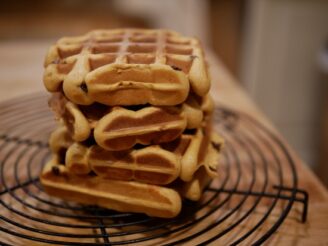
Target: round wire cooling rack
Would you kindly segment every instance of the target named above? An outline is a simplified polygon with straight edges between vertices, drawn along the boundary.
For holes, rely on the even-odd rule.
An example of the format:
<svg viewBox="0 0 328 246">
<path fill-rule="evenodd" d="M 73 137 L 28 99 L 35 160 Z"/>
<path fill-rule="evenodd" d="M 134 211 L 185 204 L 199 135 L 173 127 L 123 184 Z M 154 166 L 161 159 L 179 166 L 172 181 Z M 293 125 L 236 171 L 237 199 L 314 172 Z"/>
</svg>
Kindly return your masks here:
<svg viewBox="0 0 328 246">
<path fill-rule="evenodd" d="M 122 245 L 131 244 L 142 245 L 211 244 L 236 245 L 241 243 L 258 245 L 269 239 L 285 220 L 298 220 L 305 223 L 307 212 L 308 194 L 297 187 L 297 175 L 292 157 L 287 148 L 275 134 L 249 116 L 223 107 L 216 108 L 214 116 L 215 128 L 225 139 L 225 145 L 218 170 L 218 177 L 205 189 L 202 200 L 198 203 L 185 201 L 183 205 L 183 210 L 179 216 L 173 219 L 151 218 L 141 214 L 121 213 L 92 206 L 84 206 L 48 196 L 43 190 L 38 177 L 43 166 L 50 156 L 47 143 L 50 132 L 55 127 L 54 118 L 47 106 L 47 97 L 43 93 L 24 96 L 19 99 L 5 102 L 0 105 L 0 243 L 4 245 Z"/>
</svg>

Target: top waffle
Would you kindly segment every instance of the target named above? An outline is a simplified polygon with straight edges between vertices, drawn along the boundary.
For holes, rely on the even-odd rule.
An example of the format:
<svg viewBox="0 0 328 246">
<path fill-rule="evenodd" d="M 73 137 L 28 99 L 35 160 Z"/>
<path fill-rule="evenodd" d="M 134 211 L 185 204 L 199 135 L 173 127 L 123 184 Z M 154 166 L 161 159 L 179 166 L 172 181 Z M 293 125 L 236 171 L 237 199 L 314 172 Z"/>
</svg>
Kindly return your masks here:
<svg viewBox="0 0 328 246">
<path fill-rule="evenodd" d="M 88 105 L 94 102 L 110 105 L 135 105 L 148 103 L 154 105 L 175 105 L 181 103 L 187 98 L 190 88 L 199 96 L 203 96 L 208 92 L 210 84 L 202 49 L 197 39 L 184 37 L 174 32 L 166 30 L 123 29 L 115 30 L 98 30 L 90 32 L 83 36 L 62 38 L 49 49 L 45 62 L 44 84 L 50 92 L 63 90 L 68 99 L 77 104 Z"/>
</svg>

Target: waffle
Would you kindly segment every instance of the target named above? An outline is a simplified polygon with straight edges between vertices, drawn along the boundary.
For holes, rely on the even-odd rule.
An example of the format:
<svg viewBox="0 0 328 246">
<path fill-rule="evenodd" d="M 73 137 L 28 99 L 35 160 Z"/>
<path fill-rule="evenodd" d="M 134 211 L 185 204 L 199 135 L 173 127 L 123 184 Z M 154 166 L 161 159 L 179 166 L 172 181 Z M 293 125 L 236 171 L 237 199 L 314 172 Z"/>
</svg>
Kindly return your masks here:
<svg viewBox="0 0 328 246">
<path fill-rule="evenodd" d="M 200 200 L 201 196 L 202 196 L 203 190 L 209 183 L 211 180 L 210 176 L 207 173 L 204 168 L 200 168 L 195 174 L 192 180 L 183 184 L 182 184 L 180 193 L 182 197 L 192 201 L 196 201 Z"/>
<path fill-rule="evenodd" d="M 87 157 L 88 151 L 88 147 L 79 143 L 74 142 L 66 126 L 62 125 L 52 132 L 49 139 L 49 146 L 53 156 L 52 157 L 56 163 L 60 163 L 62 165 L 66 165 L 67 171 L 77 174 L 88 174 L 91 170 L 89 166 Z"/>
<path fill-rule="evenodd" d="M 141 149 L 135 149 L 127 151 L 107 151 L 97 146 L 91 146 L 89 154 L 89 163 L 93 171 L 100 177 L 111 179 L 126 180 L 133 180 L 146 183 L 164 185 L 172 182 L 179 176 L 180 170 L 180 165 L 179 158 L 176 154 L 169 152 L 157 145 L 153 146 L 149 146 Z"/>
<path fill-rule="evenodd" d="M 206 150 L 208 145 L 210 141 L 209 137 L 210 131 L 204 131 L 204 129 L 197 129 L 197 130 L 184 134 L 179 138 L 169 143 L 162 144 L 162 147 L 169 151 L 175 153 L 181 157 L 180 161 L 181 169 L 179 177 L 183 181 L 187 182 L 191 181 L 194 174 L 203 163 L 206 154 Z"/>
<path fill-rule="evenodd" d="M 126 180 L 136 180 L 136 181 L 162 185 L 170 183 L 179 177 L 186 182 L 191 181 L 195 172 L 204 164 L 204 159 L 206 155 L 206 151 L 210 141 L 209 132 L 203 133 L 203 129 L 199 129 L 194 132 L 182 134 L 179 138 L 169 143 L 158 145 L 147 146 L 140 149 L 134 149 L 126 151 L 108 151 L 96 146 L 91 147 L 89 154 L 89 163 L 93 171 L 98 175 L 104 178 Z M 212 168 L 207 166 L 206 169 L 209 173 L 213 173 Z"/>
<path fill-rule="evenodd" d="M 70 134 L 69 133 L 66 126 L 62 125 L 61 125 L 58 127 L 52 132 L 49 138 L 49 145 L 50 149 L 53 154 L 59 155 L 63 154 L 63 150 L 66 154 L 66 150 L 73 144 L 73 141 Z"/>
<path fill-rule="evenodd" d="M 80 142 L 88 139 L 94 128 L 94 137 L 98 145 L 105 149 L 113 151 L 123 150 L 132 148 L 137 143 L 145 145 L 154 144 L 159 144 L 165 142 L 169 142 L 177 138 L 186 128 L 190 129 L 200 127 L 203 120 L 207 115 L 211 115 L 213 108 L 213 102 L 209 95 L 201 99 L 195 96 L 189 96 L 186 102 L 179 106 L 168 106 L 164 107 L 150 106 L 135 109 L 126 108 L 117 106 L 113 107 L 109 107 L 101 105 L 79 106 L 70 102 L 61 93 L 56 93 L 50 100 L 50 105 L 56 113 L 57 117 L 63 120 L 71 133 L 74 140 Z"/>
<path fill-rule="evenodd" d="M 190 94 L 187 99 L 182 105 L 182 111 L 186 113 L 185 114 L 187 119 L 187 129 L 193 129 L 201 127 L 202 122 L 206 121 L 207 122 L 211 116 L 213 112 L 214 108 L 214 103 L 212 98 L 209 94 L 203 97 L 198 97 L 193 94 Z"/>
<path fill-rule="evenodd" d="M 181 199 L 178 193 L 172 189 L 158 186 L 129 181 L 105 180 L 93 175 L 75 175 L 67 171 L 66 167 L 57 162 L 53 159 L 46 164 L 40 178 L 41 182 L 46 192 L 51 195 L 67 200 L 81 203 L 83 204 L 98 205 L 105 208 L 112 209 L 123 212 L 131 212 L 144 213 L 150 216 L 169 218 L 175 217 L 181 211 Z"/>
<path fill-rule="evenodd" d="M 74 143 L 69 146 L 70 142 L 69 138 L 65 141 L 57 142 L 54 140 L 63 140 L 68 137 L 66 127 L 59 127 L 51 136 L 50 146 L 52 150 L 57 151 L 46 165 L 41 176 L 41 182 L 46 192 L 51 195 L 59 197 L 63 199 L 88 204 L 95 205 L 124 212 L 133 212 L 144 213 L 150 216 L 169 218 L 174 217 L 181 211 L 181 197 L 198 202 L 202 194 L 204 188 L 216 174 L 219 153 L 223 143 L 222 138 L 214 134 L 211 135 L 211 144 L 208 145 L 205 158 L 202 162 L 202 166 L 195 172 L 190 182 L 177 181 L 172 187 L 164 187 L 132 181 L 117 180 L 104 178 L 106 176 L 93 174 L 86 158 L 92 153 L 98 158 L 102 159 L 102 154 L 107 159 L 108 153 L 120 153 L 106 151 L 103 153 L 99 152 L 100 148 L 95 146 L 88 148 L 78 143 Z M 185 148 L 184 144 L 180 144 L 175 147 L 174 153 L 183 153 Z M 154 153 L 154 151 L 147 151 L 148 155 Z M 66 155 L 66 163 L 61 162 Z M 65 154 L 63 151 L 64 148 L 68 148 Z M 154 146 L 144 148 L 148 150 Z M 186 138 L 186 134 L 181 137 Z M 118 172 L 119 176 L 123 172 Z M 94 148 L 98 150 L 93 152 Z M 122 158 L 126 158 L 125 154 Z M 155 157 L 151 157 L 153 161 Z"/>
<path fill-rule="evenodd" d="M 214 143 L 209 124 L 203 128 L 183 133 L 179 138 L 171 142 L 158 145 L 153 145 L 140 148 L 135 148 L 123 151 L 109 151 L 102 148 L 97 145 L 93 145 L 90 147 L 78 143 L 62 146 L 61 141 L 50 141 L 50 148 L 58 151 L 53 153 L 62 161 L 61 163 L 66 165 L 69 171 L 78 174 L 86 174 L 91 170 L 101 177 L 109 179 L 130 180 L 153 184 L 163 185 L 171 183 L 179 177 L 186 182 L 190 182 L 194 174 L 204 164 L 208 174 L 215 173 L 216 167 L 207 166 L 204 161 L 209 143 Z M 62 140 L 68 133 L 61 128 L 51 134 L 56 136 L 62 134 Z M 217 141 L 217 147 L 223 144 Z"/>
<path fill-rule="evenodd" d="M 89 148 L 79 143 L 74 143 L 67 149 L 65 157 L 65 163 L 61 163 L 66 165 L 68 171 L 72 173 L 79 174 L 89 174 L 91 170 L 91 169 L 88 162 L 88 154 Z"/>
<path fill-rule="evenodd" d="M 65 127 L 60 127 L 53 132 L 50 138 L 49 144 L 53 154 L 53 158 L 59 163 L 66 166 L 66 169 L 71 173 L 79 175 L 82 174 L 89 174 L 91 170 L 103 178 L 121 180 L 134 180 L 146 183 L 157 184 L 162 185 L 170 183 L 178 177 L 180 172 L 180 166 L 179 157 L 174 153 L 169 152 L 159 146 L 151 146 L 138 150 L 134 149 L 125 151 L 107 151 L 96 145 L 90 147 L 80 143 L 74 143 L 68 138 L 65 143 L 63 140 L 69 136 L 68 131 Z"/>
<path fill-rule="evenodd" d="M 217 176 L 217 171 L 216 171 L 219 160 L 220 149 L 217 149 L 217 145 L 218 146 L 222 147 L 223 142 L 221 138 L 216 136 L 212 135 L 212 144 L 208 147 L 203 167 L 200 167 L 194 175 L 190 182 L 179 182 L 175 187 L 176 190 L 178 190 L 181 196 L 189 200 L 198 201 L 201 197 L 204 188 L 210 183 L 211 179 Z"/>
<path fill-rule="evenodd" d="M 45 62 L 44 84 L 48 91 L 54 92 L 63 90 L 68 99 L 76 104 L 89 105 L 96 102 L 111 106 L 120 105 L 138 105 L 142 104 L 163 105 L 176 105 L 182 103 L 188 97 L 190 86 L 193 92 L 200 96 L 206 95 L 210 87 L 210 83 L 202 49 L 197 39 L 185 37 L 171 31 L 165 30 L 125 29 L 115 30 L 97 30 L 90 32 L 83 36 L 62 38 L 49 49 Z"/>
</svg>

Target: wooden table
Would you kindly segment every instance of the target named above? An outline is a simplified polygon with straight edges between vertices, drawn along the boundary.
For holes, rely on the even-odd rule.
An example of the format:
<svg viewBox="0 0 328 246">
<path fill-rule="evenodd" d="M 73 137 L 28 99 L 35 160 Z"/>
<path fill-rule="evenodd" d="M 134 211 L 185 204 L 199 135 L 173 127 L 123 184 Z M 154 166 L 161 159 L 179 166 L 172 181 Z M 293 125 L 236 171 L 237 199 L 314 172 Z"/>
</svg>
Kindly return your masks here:
<svg viewBox="0 0 328 246">
<path fill-rule="evenodd" d="M 291 149 L 292 154 L 296 160 L 296 167 L 299 179 L 299 188 L 306 190 L 310 196 L 307 222 L 304 225 L 294 218 L 289 218 L 267 242 L 270 245 L 328 245 L 328 192 L 318 180 L 312 172 L 299 158 Z M 42 83 L 42 77 L 43 69 L 42 65 L 45 52 L 51 41 L 45 40 L 46 41 L 4 42 L 0 43 L 0 52 L 1 56 L 0 65 L 1 81 L 0 100 L 3 100 L 15 97 L 31 92 L 44 90 Z M 253 117 L 269 128 L 277 134 L 279 134 L 271 123 L 258 109 L 254 103 L 247 95 L 225 68 L 223 64 L 209 51 L 207 54 L 210 66 L 213 84 L 211 93 L 212 93 L 217 104 L 222 104 L 236 110 L 244 112 Z"/>
<path fill-rule="evenodd" d="M 326 189 L 314 174 L 302 160 L 294 153 L 295 158 L 297 159 L 296 166 L 299 178 L 299 186 L 307 191 L 308 191 L 310 197 L 308 217 L 306 224 L 294 223 L 293 222 L 284 224 L 276 235 L 269 240 L 270 244 L 275 245 L 328 245 L 328 193 Z M 223 103 L 228 105 L 233 108 L 246 112 L 256 118 L 274 131 L 277 131 L 269 120 L 261 113 L 253 102 L 224 67 L 214 56 L 211 56 L 211 71 L 215 80 L 220 83 L 215 84 L 214 90 L 219 94 L 217 99 L 218 103 Z"/>
</svg>

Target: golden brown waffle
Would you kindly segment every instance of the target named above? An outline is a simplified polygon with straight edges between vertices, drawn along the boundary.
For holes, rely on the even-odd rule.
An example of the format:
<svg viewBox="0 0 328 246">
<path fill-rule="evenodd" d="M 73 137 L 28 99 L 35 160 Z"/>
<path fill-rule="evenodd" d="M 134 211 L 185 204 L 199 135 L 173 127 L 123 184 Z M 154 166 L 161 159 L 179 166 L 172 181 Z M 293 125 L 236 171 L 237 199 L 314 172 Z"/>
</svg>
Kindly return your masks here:
<svg viewBox="0 0 328 246">
<path fill-rule="evenodd" d="M 123 212 L 131 212 L 144 213 L 150 216 L 169 218 L 174 217 L 181 211 L 181 199 L 178 193 L 172 189 L 158 186 L 129 181 L 120 181 L 116 180 L 102 179 L 96 176 L 86 175 L 75 175 L 67 171 L 66 167 L 53 159 L 48 162 L 44 168 L 40 179 L 45 191 L 49 194 L 69 201 L 73 201 L 85 204 L 98 205 L 105 208 L 112 209 Z"/>
<path fill-rule="evenodd" d="M 73 143 L 67 150 L 65 157 L 65 163 L 61 163 L 66 165 L 68 171 L 72 173 L 79 174 L 86 174 L 90 173 L 91 169 L 88 162 L 88 154 L 89 148 L 79 143 Z"/>
<path fill-rule="evenodd" d="M 158 145 L 153 145 L 135 149 L 136 148 L 123 151 L 108 151 L 96 145 L 89 147 L 77 143 L 62 147 L 56 147 L 61 142 L 50 142 L 50 146 L 56 145 L 51 149 L 61 149 L 61 153 L 53 152 L 61 160 L 65 158 L 61 163 L 66 165 L 69 171 L 78 174 L 87 174 L 91 169 L 98 175 L 104 178 L 124 180 L 133 180 L 141 182 L 162 185 L 171 183 L 179 177 L 186 182 L 190 182 L 194 174 L 200 167 L 205 165 L 208 174 L 215 173 L 216 168 L 206 165 L 204 161 L 209 143 L 214 141 L 210 136 L 211 130 L 208 125 L 207 127 L 182 134 L 179 138 L 171 142 Z M 67 132 L 58 130 L 64 137 Z M 221 142 L 215 145 L 222 146 Z M 68 149 L 66 154 L 65 149 Z"/>
<path fill-rule="evenodd" d="M 76 104 L 89 105 L 94 102 L 110 105 L 137 105 L 141 104 L 164 105 L 174 105 L 182 103 L 188 96 L 190 86 L 194 93 L 200 96 L 206 95 L 210 87 L 210 83 L 202 49 L 197 39 L 182 36 L 175 32 L 164 30 L 130 29 L 119 29 L 115 30 L 98 30 L 90 32 L 83 36 L 62 38 L 49 49 L 45 62 L 44 84 L 50 93 L 63 90 L 68 99 Z"/>
<path fill-rule="evenodd" d="M 191 136 L 203 131 L 199 130 L 195 133 L 184 133 L 179 140 L 159 146 L 151 146 L 130 151 L 113 152 L 104 150 L 97 146 L 88 147 L 79 143 L 73 143 L 65 126 L 61 126 L 52 133 L 50 140 L 50 147 L 54 155 L 44 169 L 41 177 L 41 181 L 47 193 L 61 198 L 86 204 L 91 204 L 126 212 L 139 212 L 158 217 L 175 217 L 181 209 L 181 199 L 174 190 L 178 191 L 183 198 L 195 201 L 199 200 L 203 189 L 215 175 L 218 162 L 218 156 L 223 144 L 222 138 L 215 134 L 211 134 L 210 141 L 206 148 L 200 151 L 206 155 L 202 156 L 199 149 L 198 158 L 200 160 L 189 182 L 184 182 L 180 179 L 169 188 L 132 181 L 124 181 L 139 170 L 141 181 L 149 180 L 155 183 L 153 179 L 163 180 L 170 169 L 165 169 L 165 164 L 175 164 L 182 165 L 181 161 L 192 146 L 192 142 L 200 139 L 191 139 Z M 154 175 L 155 162 L 160 165 L 156 166 L 163 174 L 158 176 Z M 149 188 L 155 193 L 146 198 L 139 194 L 149 192 Z M 98 160 L 99 166 L 95 168 Z M 92 173 L 91 170 L 100 172 Z M 176 159 L 180 157 L 180 163 Z"/>
<path fill-rule="evenodd" d="M 78 174 L 88 174 L 91 170 L 89 166 L 87 157 L 88 151 L 88 147 L 79 143 L 73 142 L 72 138 L 67 129 L 65 125 L 61 125 L 50 135 L 49 142 L 49 146 L 52 153 L 53 154 L 52 158 L 58 163 L 62 165 L 66 165 L 67 170 L 73 173 Z"/>
<path fill-rule="evenodd" d="M 107 107 L 102 105 L 80 106 L 74 104 L 70 102 L 60 93 L 56 93 L 50 100 L 50 105 L 53 109 L 58 117 L 64 121 L 72 135 L 72 138 L 76 141 L 83 141 L 87 139 L 94 128 L 94 137 L 98 145 L 108 150 L 115 151 L 129 149 L 138 143 L 145 145 L 154 144 L 158 144 L 171 141 L 177 138 L 186 128 L 190 129 L 200 127 L 204 117 L 211 114 L 213 110 L 213 106 L 212 99 L 208 96 L 200 98 L 189 96 L 186 102 L 179 106 L 168 106 L 164 107 L 152 106 L 147 106 L 142 108 L 132 109 L 117 106 L 113 107 Z"/>
<path fill-rule="evenodd" d="M 74 174 L 89 174 L 91 170 L 103 178 L 121 180 L 137 180 L 145 183 L 160 184 L 167 184 L 173 181 L 179 176 L 180 168 L 179 156 L 174 153 L 169 152 L 159 146 L 151 146 L 137 150 L 134 149 L 125 151 L 107 151 L 96 145 L 89 147 L 80 143 L 73 143 L 69 138 L 65 142 L 61 141 L 69 136 L 66 127 L 60 127 L 52 133 L 49 143 L 55 160 L 66 167 L 68 171 Z"/>
<path fill-rule="evenodd" d="M 51 133 L 49 140 L 49 145 L 50 149 L 53 154 L 60 155 L 64 153 L 66 153 L 66 151 L 73 143 L 73 141 L 66 127 L 67 126 L 61 125 Z"/>
<path fill-rule="evenodd" d="M 170 183 L 179 177 L 184 181 L 188 182 L 192 180 L 194 174 L 200 167 L 204 165 L 204 160 L 206 156 L 206 151 L 210 142 L 209 131 L 203 131 L 203 129 L 198 129 L 191 133 L 184 133 L 177 139 L 169 143 L 164 143 L 160 145 L 147 146 L 140 149 L 134 149 L 126 151 L 108 151 L 103 149 L 98 146 L 91 147 L 89 154 L 89 163 L 93 171 L 98 175 L 105 178 L 125 180 L 135 180 L 141 182 L 156 184 L 166 184 Z M 210 167 L 206 167 L 207 172 L 213 172 Z"/>
<path fill-rule="evenodd" d="M 203 162 L 206 155 L 206 151 L 208 146 L 210 142 L 210 130 L 208 129 L 204 130 L 204 128 L 200 128 L 190 133 L 185 133 L 179 138 L 169 143 L 162 144 L 163 148 L 164 148 L 170 152 L 173 152 L 180 156 L 180 161 L 181 169 L 179 177 L 182 181 L 188 182 L 192 180 L 194 174 L 198 169 L 200 167 L 204 164 Z"/>
<path fill-rule="evenodd" d="M 198 201 L 201 197 L 204 188 L 208 185 L 212 178 L 217 177 L 217 172 L 216 170 L 219 163 L 220 150 L 221 150 L 223 144 L 223 140 L 219 137 L 212 134 L 211 139 L 211 143 L 208 147 L 205 158 L 203 166 L 199 168 L 195 174 L 190 182 L 179 182 L 174 186 L 179 192 L 182 197 L 193 201 Z M 221 147 L 217 150 L 218 145 Z"/>
<path fill-rule="evenodd" d="M 169 152 L 157 145 L 153 146 L 149 146 L 141 149 L 135 149 L 127 151 L 107 151 L 97 146 L 91 146 L 89 154 L 89 163 L 92 169 L 98 176 L 109 179 L 128 180 L 133 180 L 146 183 L 162 185 L 170 183 L 176 179 L 179 175 L 181 167 L 179 157 L 174 153 Z"/>
<path fill-rule="evenodd" d="M 214 103 L 212 98 L 209 94 L 203 97 L 198 97 L 192 94 L 190 95 L 189 95 L 187 99 L 182 105 L 182 110 L 185 114 L 187 119 L 187 129 L 193 129 L 201 127 L 203 121 L 208 121 L 207 117 L 208 119 L 212 115 L 214 108 Z"/>
<path fill-rule="evenodd" d="M 207 184 L 208 185 L 211 180 L 211 178 L 205 170 L 204 168 L 200 168 L 195 174 L 193 178 L 190 182 L 180 183 L 178 184 L 181 186 L 177 186 L 177 189 L 181 197 L 185 198 L 192 201 L 197 201 L 201 198 L 203 191 Z"/>
<path fill-rule="evenodd" d="M 174 107 L 155 107 L 151 106 L 135 111 L 134 111 L 120 107 L 115 107 L 106 115 L 100 119 L 95 128 L 94 133 L 94 137 L 97 143 L 102 147 L 109 150 L 123 150 L 132 148 L 135 144 L 139 143 L 144 145 L 155 144 L 172 141 L 182 133 L 186 127 L 187 123 L 186 117 L 184 113 L 181 109 Z"/>
</svg>

